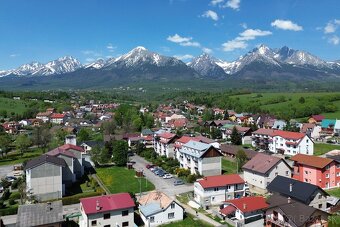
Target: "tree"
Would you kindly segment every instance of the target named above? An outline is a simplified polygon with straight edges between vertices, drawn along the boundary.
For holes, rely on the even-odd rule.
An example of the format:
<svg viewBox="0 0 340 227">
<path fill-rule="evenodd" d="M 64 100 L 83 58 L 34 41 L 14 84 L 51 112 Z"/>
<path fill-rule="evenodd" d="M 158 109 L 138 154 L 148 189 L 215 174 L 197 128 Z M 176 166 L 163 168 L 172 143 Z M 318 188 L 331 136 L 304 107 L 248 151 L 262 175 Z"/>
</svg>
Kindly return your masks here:
<svg viewBox="0 0 340 227">
<path fill-rule="evenodd" d="M 81 141 L 86 141 L 90 140 L 90 135 L 88 131 L 84 128 L 80 129 L 80 130 L 77 136 L 80 142 Z"/>
<path fill-rule="evenodd" d="M 46 148 L 48 144 L 51 140 L 51 135 L 49 129 L 45 127 L 36 127 L 33 129 L 32 136 L 32 140 L 33 144 L 38 146 L 39 147 Z"/>
<path fill-rule="evenodd" d="M 104 134 L 111 135 L 109 134 L 114 134 L 116 129 L 117 128 L 116 123 L 113 119 L 112 121 L 108 121 L 103 123 L 102 127 L 103 127 Z"/>
<path fill-rule="evenodd" d="M 213 127 L 211 133 L 212 140 L 213 139 L 220 139 L 222 137 L 222 133 L 220 129 Z"/>
<path fill-rule="evenodd" d="M 138 155 L 140 155 L 145 149 L 145 144 L 141 142 L 140 142 L 136 144 L 135 150 Z"/>
<path fill-rule="evenodd" d="M 305 104 L 305 98 L 304 97 L 300 97 L 299 99 L 299 103 L 303 104 L 304 102 Z"/>
<path fill-rule="evenodd" d="M 116 140 L 118 141 L 113 141 L 112 146 L 112 159 L 114 163 L 118 166 L 125 166 L 127 162 L 128 158 L 127 156 L 128 154 L 128 144 L 126 141 L 120 140 Z"/>
<path fill-rule="evenodd" d="M 21 155 L 23 155 L 31 145 L 31 141 L 29 137 L 28 136 L 24 134 L 21 134 L 16 138 L 15 143 L 16 149 L 20 151 Z"/>
<path fill-rule="evenodd" d="M 102 148 L 98 146 L 96 146 L 90 151 L 91 159 L 95 164 L 97 166 L 101 164 L 106 164 L 110 162 L 111 158 L 111 156 L 108 149 L 105 147 Z"/>
<path fill-rule="evenodd" d="M 237 145 L 241 145 L 242 143 L 242 137 L 240 133 L 238 131 L 235 126 L 234 126 L 232 130 L 231 136 L 231 140 L 232 144 Z"/>
<path fill-rule="evenodd" d="M 11 143 L 11 139 L 9 135 L 6 133 L 1 133 L 0 136 L 0 148 L 2 156 L 3 158 L 4 152 L 7 156 L 7 152 L 8 152 L 10 148 L 9 147 Z"/>
<path fill-rule="evenodd" d="M 247 161 L 247 156 L 244 150 L 242 149 L 238 150 L 238 151 L 236 155 L 236 160 L 238 164 L 238 171 L 240 171 L 242 167 Z"/>
</svg>

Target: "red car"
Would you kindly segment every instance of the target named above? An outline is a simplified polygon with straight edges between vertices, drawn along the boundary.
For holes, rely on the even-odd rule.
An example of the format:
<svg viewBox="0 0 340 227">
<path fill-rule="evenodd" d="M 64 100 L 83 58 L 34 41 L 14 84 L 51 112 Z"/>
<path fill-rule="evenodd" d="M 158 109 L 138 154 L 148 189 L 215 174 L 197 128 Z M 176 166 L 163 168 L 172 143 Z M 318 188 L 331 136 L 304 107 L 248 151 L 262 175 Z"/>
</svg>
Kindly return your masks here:
<svg viewBox="0 0 340 227">
<path fill-rule="evenodd" d="M 153 167 L 155 166 L 151 164 L 147 164 L 146 167 L 148 169 L 152 168 Z"/>
</svg>

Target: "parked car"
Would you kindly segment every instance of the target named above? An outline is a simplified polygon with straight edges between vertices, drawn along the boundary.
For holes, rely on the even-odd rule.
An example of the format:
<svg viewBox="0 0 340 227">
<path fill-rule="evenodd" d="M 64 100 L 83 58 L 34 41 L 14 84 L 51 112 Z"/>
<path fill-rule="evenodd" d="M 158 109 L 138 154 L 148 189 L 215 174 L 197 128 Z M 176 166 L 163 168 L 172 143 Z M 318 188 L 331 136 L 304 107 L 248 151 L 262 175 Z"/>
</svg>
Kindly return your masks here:
<svg viewBox="0 0 340 227">
<path fill-rule="evenodd" d="M 181 185 L 182 185 L 185 183 L 181 180 L 175 180 L 174 182 L 174 186 Z"/>
<path fill-rule="evenodd" d="M 158 174 L 159 177 L 164 177 L 166 173 L 162 171 L 161 170 Z"/>
<path fill-rule="evenodd" d="M 146 168 L 152 170 L 150 169 L 154 167 L 154 165 L 152 164 L 148 164 L 147 163 Z"/>
<path fill-rule="evenodd" d="M 164 175 L 163 178 L 166 179 L 171 179 L 173 176 L 170 174 L 168 173 Z"/>
<path fill-rule="evenodd" d="M 17 178 L 13 176 L 6 176 L 5 178 L 7 181 L 13 183 L 16 179 L 17 181 Z"/>
</svg>

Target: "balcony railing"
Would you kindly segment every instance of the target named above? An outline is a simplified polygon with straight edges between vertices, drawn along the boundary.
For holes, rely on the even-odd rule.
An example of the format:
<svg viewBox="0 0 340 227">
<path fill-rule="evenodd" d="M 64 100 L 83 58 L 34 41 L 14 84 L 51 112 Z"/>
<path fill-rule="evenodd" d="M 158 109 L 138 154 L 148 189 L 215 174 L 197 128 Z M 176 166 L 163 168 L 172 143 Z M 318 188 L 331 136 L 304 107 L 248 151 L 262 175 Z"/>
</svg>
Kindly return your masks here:
<svg viewBox="0 0 340 227">
<path fill-rule="evenodd" d="M 269 221 L 270 222 L 274 224 L 282 227 L 286 227 L 290 226 L 289 223 L 283 222 L 285 221 L 280 220 L 276 217 L 277 218 L 273 217 L 275 218 L 268 218 L 267 216 L 266 221 L 267 225 Z"/>
</svg>

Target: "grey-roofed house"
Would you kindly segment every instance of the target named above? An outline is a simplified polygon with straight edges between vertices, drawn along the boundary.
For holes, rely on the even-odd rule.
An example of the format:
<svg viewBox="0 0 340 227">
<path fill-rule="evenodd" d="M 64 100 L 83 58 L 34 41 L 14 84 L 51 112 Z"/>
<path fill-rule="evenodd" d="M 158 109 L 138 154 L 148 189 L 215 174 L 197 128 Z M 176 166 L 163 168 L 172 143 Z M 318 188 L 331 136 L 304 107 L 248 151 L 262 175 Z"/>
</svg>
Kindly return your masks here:
<svg viewBox="0 0 340 227">
<path fill-rule="evenodd" d="M 223 156 L 219 150 L 218 150 L 212 145 L 191 140 L 185 144 L 179 149 L 179 153 L 176 157 L 180 163 L 181 168 L 189 169 L 192 174 L 199 174 L 205 176 L 221 175 L 221 156 Z"/>
<path fill-rule="evenodd" d="M 92 150 L 93 148 L 97 146 L 101 148 L 103 148 L 105 145 L 105 143 L 101 141 L 83 141 L 85 142 L 81 142 L 79 146 L 83 147 L 83 148 L 85 152 L 85 154 Z"/>
<path fill-rule="evenodd" d="M 265 227 L 278 226 L 283 226 L 281 227 L 289 226 L 293 227 L 312 226 L 327 226 L 328 222 L 328 213 L 315 208 L 304 204 L 291 198 L 289 198 L 279 195 L 273 195 L 266 201 L 269 203 L 269 207 L 267 208 L 265 218 Z"/>
<path fill-rule="evenodd" d="M 153 136 L 154 134 L 154 132 L 150 129 L 143 129 L 141 132 L 141 136 L 144 136 L 142 137 L 147 136 Z"/>
<path fill-rule="evenodd" d="M 285 197 L 289 197 L 306 205 L 311 206 L 318 209 L 325 210 L 327 209 L 327 199 L 328 193 L 319 187 L 315 185 L 299 181 L 294 179 L 281 176 L 278 176 L 268 185 L 267 190 L 273 194 L 278 194 Z"/>
<path fill-rule="evenodd" d="M 240 147 L 235 145 L 221 144 L 220 150 L 221 148 L 221 153 L 226 156 L 233 158 L 235 158 L 237 153 L 240 149 Z M 245 153 L 247 157 L 247 160 L 249 160 L 256 156 L 259 153 L 255 151 L 250 149 L 243 149 L 241 148 Z"/>
<path fill-rule="evenodd" d="M 64 159 L 45 154 L 32 160 L 28 161 L 24 169 L 26 174 L 26 180 L 27 190 L 39 200 L 46 200 L 62 198 L 65 193 L 65 184 L 63 184 L 63 170 L 67 165 Z"/>
<path fill-rule="evenodd" d="M 287 163 L 284 159 L 262 153 L 258 153 L 258 154 L 245 164 L 242 168 L 244 172 L 244 180 L 248 183 L 250 190 L 261 193 L 265 193 L 267 187 L 273 179 L 277 176 L 284 176 L 291 177 L 292 172 L 292 168 Z"/>
<path fill-rule="evenodd" d="M 61 201 L 54 201 L 56 202 L 42 203 L 34 204 L 20 205 L 18 209 L 17 219 L 16 224 L 17 227 L 40 226 L 57 227 L 61 227 L 63 222 L 63 210 Z"/>
</svg>

